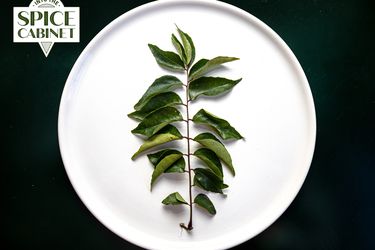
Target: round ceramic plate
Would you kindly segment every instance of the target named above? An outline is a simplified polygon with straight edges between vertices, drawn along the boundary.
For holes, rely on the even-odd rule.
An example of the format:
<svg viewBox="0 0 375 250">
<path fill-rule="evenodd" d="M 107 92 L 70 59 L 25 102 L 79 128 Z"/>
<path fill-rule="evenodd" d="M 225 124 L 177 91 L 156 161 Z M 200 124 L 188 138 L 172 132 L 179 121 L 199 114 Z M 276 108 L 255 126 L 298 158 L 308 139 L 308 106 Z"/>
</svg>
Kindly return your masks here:
<svg viewBox="0 0 375 250">
<path fill-rule="evenodd" d="M 288 207 L 298 192 L 307 174 L 314 150 L 316 127 L 313 99 L 304 72 L 292 52 L 277 34 L 255 17 L 231 5 L 214 1 L 179 1 L 154 1 L 126 13 L 112 22 L 93 39 L 76 62 L 67 80 L 62 97 L 59 114 L 59 139 L 62 156 L 68 176 L 80 198 L 93 214 L 108 228 L 123 238 L 144 248 L 161 249 L 220 249 L 232 247 L 251 238 L 272 224 Z M 228 120 L 246 139 L 225 144 L 232 156 L 237 175 L 233 177 L 225 170 L 225 181 L 229 186 L 226 196 L 218 194 L 209 194 L 217 209 L 216 216 L 210 216 L 198 207 L 194 211 L 194 229 L 190 234 L 179 227 L 180 222 L 188 223 L 188 207 L 166 207 L 160 201 L 170 193 L 178 191 L 187 199 L 188 195 L 187 174 L 167 174 L 160 178 L 151 193 L 149 185 L 153 168 L 145 155 L 132 162 L 131 157 L 141 144 L 141 140 L 129 132 L 138 124 L 126 116 L 153 80 L 165 74 L 171 74 L 158 66 L 147 45 L 153 43 L 165 50 L 174 50 L 170 38 L 172 32 L 176 33 L 175 24 L 190 35 L 195 43 L 197 58 L 212 58 L 218 55 L 240 57 L 239 61 L 229 63 L 211 73 L 233 79 L 244 78 L 230 93 L 214 99 L 202 98 L 191 104 L 192 114 L 202 108 Z M 175 145 L 184 148 L 186 142 L 181 141 Z M 193 127 L 192 135 L 198 134 L 198 129 Z M 182 79 L 183 75 L 171 73 Z"/>
</svg>

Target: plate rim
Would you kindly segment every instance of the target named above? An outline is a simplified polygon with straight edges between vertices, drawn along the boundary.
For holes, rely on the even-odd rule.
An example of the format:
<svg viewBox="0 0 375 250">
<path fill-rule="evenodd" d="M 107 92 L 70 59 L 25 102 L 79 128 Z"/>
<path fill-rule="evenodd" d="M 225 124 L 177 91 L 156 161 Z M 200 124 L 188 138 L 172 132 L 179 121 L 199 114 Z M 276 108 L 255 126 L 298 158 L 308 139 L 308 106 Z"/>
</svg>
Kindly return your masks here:
<svg viewBox="0 0 375 250">
<path fill-rule="evenodd" d="M 146 3 L 128 11 L 113 20 L 94 36 L 81 53 L 75 62 L 69 74 L 64 86 L 61 97 L 58 114 L 58 140 L 61 156 L 65 170 L 72 185 L 79 198 L 96 219 L 112 232 L 131 243 L 144 248 L 163 249 L 175 249 L 175 246 L 168 244 L 169 241 L 155 237 L 152 239 L 163 243 L 156 247 L 152 243 L 148 243 L 141 237 L 134 238 L 130 237 L 112 227 L 90 204 L 74 178 L 68 166 L 70 161 L 64 146 L 63 131 L 64 118 L 63 114 L 67 105 L 67 95 L 76 74 L 79 70 L 79 65 L 82 65 L 90 50 L 115 27 L 124 20 L 143 12 L 172 4 L 182 5 L 187 4 L 197 4 L 209 7 L 219 8 L 233 13 L 253 23 L 264 32 L 286 53 L 292 64 L 298 71 L 298 76 L 301 80 L 303 89 L 307 99 L 306 103 L 310 116 L 311 135 L 308 140 L 310 144 L 308 148 L 309 155 L 306 155 L 306 164 L 305 173 L 293 195 L 290 196 L 286 206 L 281 211 L 277 216 L 272 219 L 270 223 L 259 229 L 253 234 L 247 234 L 243 232 L 239 235 L 236 229 L 236 237 L 231 237 L 229 241 L 224 242 L 221 246 L 215 245 L 204 246 L 204 249 L 224 249 L 236 246 L 249 240 L 262 232 L 273 224 L 282 215 L 295 199 L 302 187 L 311 166 L 315 148 L 317 127 L 315 106 L 312 93 L 306 76 L 302 67 L 293 52 L 280 36 L 264 22 L 246 11 L 229 3 L 209 0 L 164 0 Z M 202 246 L 197 244 L 205 241 L 197 241 L 192 244 L 186 244 L 186 249 L 193 246 L 198 249 Z M 131 227 L 133 236 L 141 231 Z M 208 239 L 207 243 L 213 241 Z"/>
</svg>

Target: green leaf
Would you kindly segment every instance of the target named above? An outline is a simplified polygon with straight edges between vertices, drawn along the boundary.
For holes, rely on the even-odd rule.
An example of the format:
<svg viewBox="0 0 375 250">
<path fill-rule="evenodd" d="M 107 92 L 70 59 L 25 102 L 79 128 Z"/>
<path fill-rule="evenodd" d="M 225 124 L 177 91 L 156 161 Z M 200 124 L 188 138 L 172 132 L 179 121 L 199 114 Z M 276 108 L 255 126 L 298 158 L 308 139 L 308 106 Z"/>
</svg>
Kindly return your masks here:
<svg viewBox="0 0 375 250">
<path fill-rule="evenodd" d="M 181 134 L 176 127 L 175 127 L 171 125 L 167 125 L 162 129 L 160 130 L 154 135 L 143 143 L 138 150 L 132 157 L 133 160 L 141 153 L 152 148 L 157 146 L 171 141 L 178 140 L 183 138 Z"/>
<path fill-rule="evenodd" d="M 161 129 L 172 122 L 181 121 L 183 120 L 181 113 L 175 108 L 173 107 L 164 107 L 152 113 L 147 116 L 140 122 L 136 128 L 131 131 L 132 133 L 137 134 L 145 135 L 145 136 L 149 137 L 153 135 Z"/>
<path fill-rule="evenodd" d="M 196 123 L 201 124 L 207 125 L 212 128 L 213 128 L 216 133 L 223 139 L 225 140 L 230 139 L 242 139 L 243 137 L 240 133 L 225 120 L 218 117 L 210 113 L 203 109 L 200 109 L 194 116 L 192 120 Z"/>
<path fill-rule="evenodd" d="M 201 160 L 221 179 L 223 179 L 223 175 L 222 166 L 220 160 L 216 154 L 211 150 L 207 148 L 200 148 L 194 152 L 194 156 L 198 157 Z"/>
<path fill-rule="evenodd" d="M 182 157 L 178 160 L 171 166 L 167 169 L 166 168 L 165 173 L 184 173 L 185 169 L 185 164 L 186 166 L 185 159 Z"/>
<path fill-rule="evenodd" d="M 210 60 L 204 59 L 199 60 L 195 65 L 193 65 L 189 73 L 189 80 L 193 81 L 194 80 L 198 78 L 214 68 L 215 68 L 221 65 L 221 64 L 237 60 L 239 60 L 239 58 L 231 57 L 219 56 Z"/>
<path fill-rule="evenodd" d="M 194 138 L 194 141 L 196 141 L 202 145 L 213 151 L 226 165 L 233 175 L 234 176 L 235 175 L 235 171 L 233 166 L 231 157 L 229 153 L 226 149 L 224 145 L 213 135 L 210 133 L 201 133 Z"/>
<path fill-rule="evenodd" d="M 176 192 L 168 195 L 162 202 L 163 204 L 168 205 L 179 205 L 184 204 L 188 205 L 188 204 L 178 192 Z"/>
<path fill-rule="evenodd" d="M 173 44 L 177 51 L 181 59 L 184 63 L 186 66 L 187 64 L 185 52 L 183 46 L 174 34 L 173 33 L 171 39 Z"/>
<path fill-rule="evenodd" d="M 189 95 L 191 100 L 195 100 L 198 96 L 202 95 L 209 96 L 215 96 L 219 95 L 228 91 L 243 79 L 234 80 L 226 79 L 227 78 L 213 77 L 202 77 L 192 81 L 189 85 Z"/>
<path fill-rule="evenodd" d="M 157 47 L 157 46 L 150 44 L 148 44 L 148 45 L 158 64 L 162 67 L 170 70 L 177 71 L 184 71 L 185 69 L 183 61 L 180 58 L 176 53 L 169 51 L 164 51 Z"/>
<path fill-rule="evenodd" d="M 134 107 L 135 110 L 139 110 L 153 97 L 161 93 L 169 92 L 170 91 L 179 87 L 183 86 L 183 84 L 179 79 L 174 76 L 168 75 L 166 75 L 159 78 L 154 81 Z"/>
<path fill-rule="evenodd" d="M 192 80 L 191 76 L 196 74 L 196 72 L 206 65 L 206 63 L 210 60 L 202 58 L 204 59 L 201 59 L 192 66 L 189 72 L 189 80 Z"/>
<path fill-rule="evenodd" d="M 221 179 L 209 169 L 197 168 L 193 170 L 195 174 L 194 177 L 194 185 L 198 186 L 207 191 L 218 193 L 223 193 L 222 190 L 223 189 L 227 187 L 228 186 L 224 184 L 222 179 Z"/>
<path fill-rule="evenodd" d="M 172 92 L 165 92 L 167 93 L 162 93 L 154 96 L 145 103 L 145 104 L 140 110 L 132 112 L 133 113 L 128 114 L 129 117 L 137 120 L 142 121 L 146 116 L 155 111 L 161 108 L 168 106 L 172 106 L 182 104 L 182 101 L 180 97 L 176 93 Z"/>
<path fill-rule="evenodd" d="M 161 174 L 165 172 L 165 170 L 172 166 L 174 163 L 182 157 L 182 155 L 181 153 L 177 153 L 175 154 L 171 154 L 164 157 L 156 166 L 153 172 L 151 182 L 151 190 L 153 185 L 156 180 Z"/>
<path fill-rule="evenodd" d="M 155 167 L 161 160 L 163 158 L 167 155 L 171 154 L 175 154 L 180 153 L 178 150 L 170 149 L 164 149 L 157 152 L 150 154 L 147 155 L 147 156 L 149 160 L 152 164 Z"/>
<path fill-rule="evenodd" d="M 153 165 L 155 168 L 159 162 L 166 156 L 172 154 L 178 154 L 178 153 L 182 154 L 182 153 L 176 150 L 170 149 L 165 149 L 155 153 L 147 155 L 150 161 Z M 167 169 L 163 172 L 168 173 L 184 173 L 185 167 L 185 159 L 182 157 L 174 163 Z"/>
<path fill-rule="evenodd" d="M 203 194 L 199 194 L 195 197 L 194 202 L 194 203 L 207 210 L 210 214 L 214 215 L 216 214 L 216 210 L 213 204 L 207 195 Z"/>
<path fill-rule="evenodd" d="M 186 64 L 189 65 L 194 61 L 195 57 L 195 47 L 193 42 L 190 36 L 186 33 L 181 30 L 177 27 L 178 32 L 182 41 L 183 46 L 186 57 Z"/>
</svg>

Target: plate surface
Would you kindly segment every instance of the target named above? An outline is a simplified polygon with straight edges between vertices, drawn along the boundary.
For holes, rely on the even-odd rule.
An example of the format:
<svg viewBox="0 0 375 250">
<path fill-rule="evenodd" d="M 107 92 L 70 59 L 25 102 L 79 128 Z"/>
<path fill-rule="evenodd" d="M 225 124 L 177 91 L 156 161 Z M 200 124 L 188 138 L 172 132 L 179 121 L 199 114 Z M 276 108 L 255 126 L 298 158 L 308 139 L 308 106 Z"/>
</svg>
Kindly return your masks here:
<svg viewBox="0 0 375 250">
<path fill-rule="evenodd" d="M 277 34 L 253 16 L 231 5 L 214 1 L 161 1 L 144 5 L 124 14 L 111 23 L 96 36 L 81 54 L 68 77 L 61 101 L 59 115 L 59 143 L 65 167 L 74 188 L 89 210 L 108 228 L 125 239 L 142 247 L 156 249 L 223 249 L 242 243 L 264 230 L 282 214 L 296 196 L 307 174 L 314 150 L 316 129 L 315 112 L 312 96 L 305 75 L 294 55 Z M 242 77 L 242 81 L 227 95 L 214 99 L 201 99 L 191 104 L 192 114 L 202 108 L 228 120 L 247 140 L 226 144 L 232 156 L 236 172 L 234 179 L 226 170 L 226 183 L 230 185 L 226 197 L 215 194 L 210 194 L 218 212 L 213 218 L 199 209 L 194 209 L 194 230 L 190 233 L 181 230 L 178 225 L 188 220 L 188 208 L 169 208 L 162 205 L 161 200 L 170 193 L 177 191 L 188 198 L 187 175 L 165 175 L 158 182 L 151 193 L 148 188 L 153 169 L 145 156 L 133 161 L 129 158 L 140 147 L 141 140 L 129 132 L 137 125 L 126 116 L 153 80 L 168 72 L 158 67 L 146 44 L 153 43 L 166 50 L 174 50 L 170 40 L 171 33 L 175 31 L 175 23 L 194 39 L 198 58 L 210 58 L 220 55 L 238 57 L 242 60 L 230 63 L 211 74 L 236 79 Z M 174 74 L 182 80 L 184 75 Z M 184 142 L 179 142 L 180 147 L 185 147 Z M 194 126 L 192 135 L 197 133 Z"/>
</svg>

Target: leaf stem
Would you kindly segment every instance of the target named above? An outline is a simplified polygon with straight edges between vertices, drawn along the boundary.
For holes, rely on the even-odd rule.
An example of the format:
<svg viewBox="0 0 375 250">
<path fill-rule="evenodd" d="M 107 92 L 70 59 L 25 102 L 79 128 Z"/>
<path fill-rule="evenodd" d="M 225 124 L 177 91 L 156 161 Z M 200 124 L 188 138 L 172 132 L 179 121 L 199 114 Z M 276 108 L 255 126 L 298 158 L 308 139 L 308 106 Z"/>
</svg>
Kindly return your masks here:
<svg viewBox="0 0 375 250">
<path fill-rule="evenodd" d="M 193 140 L 194 139 L 187 136 L 183 136 L 182 138 L 189 140 Z"/>
<path fill-rule="evenodd" d="M 190 140 L 193 138 L 190 138 L 190 131 L 189 124 L 191 120 L 189 117 L 189 96 L 188 92 L 189 86 L 188 73 L 188 69 L 185 70 L 187 79 L 186 90 L 186 118 L 186 123 L 187 127 L 186 129 L 187 137 L 183 137 L 187 139 L 187 160 L 188 164 L 189 192 L 189 198 L 190 216 L 188 225 L 186 226 L 182 223 L 181 222 L 180 226 L 190 232 L 193 228 L 193 222 L 192 218 L 193 214 L 193 210 L 192 189 L 192 180 L 191 167 L 190 158 L 191 154 L 190 149 Z"/>
</svg>

